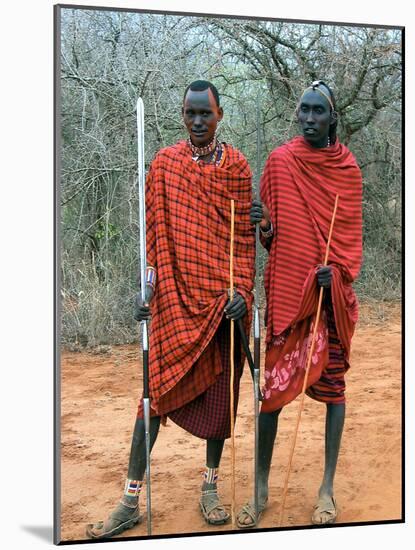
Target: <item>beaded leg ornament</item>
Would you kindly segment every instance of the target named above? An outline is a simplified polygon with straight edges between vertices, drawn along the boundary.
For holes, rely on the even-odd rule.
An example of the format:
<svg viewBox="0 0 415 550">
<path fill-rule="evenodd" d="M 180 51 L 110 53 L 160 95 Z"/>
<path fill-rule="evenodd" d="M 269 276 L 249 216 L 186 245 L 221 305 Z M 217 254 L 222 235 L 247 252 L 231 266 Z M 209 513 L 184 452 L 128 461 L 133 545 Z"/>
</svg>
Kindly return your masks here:
<svg viewBox="0 0 415 550">
<path fill-rule="evenodd" d="M 210 484 L 215 484 L 217 483 L 218 475 L 218 468 L 212 468 L 206 467 L 206 469 L 203 475 L 204 482 Z"/>
<path fill-rule="evenodd" d="M 136 480 L 126 479 L 124 491 L 124 495 L 126 496 L 133 497 L 138 497 L 141 491 L 142 486 L 143 482 L 139 480 Z"/>
</svg>

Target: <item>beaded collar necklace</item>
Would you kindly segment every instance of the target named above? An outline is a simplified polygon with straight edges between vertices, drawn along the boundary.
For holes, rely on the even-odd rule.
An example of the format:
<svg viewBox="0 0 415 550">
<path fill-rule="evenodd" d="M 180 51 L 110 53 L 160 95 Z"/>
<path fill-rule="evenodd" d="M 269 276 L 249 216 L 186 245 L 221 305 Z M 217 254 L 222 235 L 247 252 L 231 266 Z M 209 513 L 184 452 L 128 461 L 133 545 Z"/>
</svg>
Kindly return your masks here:
<svg viewBox="0 0 415 550">
<path fill-rule="evenodd" d="M 193 144 L 190 137 L 189 137 L 187 141 L 192 153 L 193 158 L 194 157 L 198 157 L 205 156 L 212 153 L 216 148 L 218 143 L 215 135 L 212 140 L 209 144 L 203 147 L 198 147 Z"/>
</svg>

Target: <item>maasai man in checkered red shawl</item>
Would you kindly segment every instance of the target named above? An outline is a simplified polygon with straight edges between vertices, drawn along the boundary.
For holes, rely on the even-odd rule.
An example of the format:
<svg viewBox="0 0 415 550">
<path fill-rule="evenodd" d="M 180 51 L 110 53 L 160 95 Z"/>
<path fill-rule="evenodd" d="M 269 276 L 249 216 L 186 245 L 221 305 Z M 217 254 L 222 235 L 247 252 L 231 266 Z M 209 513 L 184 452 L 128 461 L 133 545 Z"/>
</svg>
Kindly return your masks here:
<svg viewBox="0 0 415 550">
<path fill-rule="evenodd" d="M 221 503 L 217 491 L 218 470 L 225 439 L 230 436 L 230 319 L 244 319 L 246 330 L 249 326 L 254 274 L 255 234 L 249 215 L 252 200 L 251 171 L 245 157 L 229 144 L 218 142 L 215 128 L 224 115 L 217 90 L 210 82 L 196 81 L 187 88 L 184 95 L 182 116 L 190 137 L 158 152 L 152 163 L 146 181 L 146 206 L 148 281 L 146 304 L 138 295 L 135 317 L 139 320 L 151 318 L 149 369 L 151 413 L 150 430 L 151 446 L 156 441 L 161 419 L 168 417 L 191 434 L 207 440 L 207 459 L 199 508 L 208 524 L 223 524 L 229 520 L 229 515 Z M 111 537 L 140 522 L 138 498 L 146 467 L 142 403 L 139 403 L 124 494 L 119 505 L 106 521 L 87 526 L 87 534 L 92 538 Z M 231 198 L 235 201 L 234 276 L 235 296 L 229 299 L 230 219 Z M 234 401 L 236 414 L 243 359 L 239 337 L 235 333 L 235 358 Z"/>
<path fill-rule="evenodd" d="M 351 285 L 359 273 L 362 256 L 362 180 L 360 170 L 353 155 L 336 137 L 337 116 L 333 94 L 325 83 L 317 80 L 302 94 L 297 110 L 297 116 L 303 134 L 272 151 L 268 158 L 261 180 L 261 201 L 254 201 L 250 220 L 260 224 L 263 243 L 269 253 L 264 280 L 267 302 L 267 340 L 264 394 L 259 422 L 259 466 L 260 512 L 265 508 L 268 496 L 268 480 L 279 412 L 301 393 L 318 301 L 319 287 L 325 287 L 323 310 L 317 329 L 317 338 L 311 361 L 307 395 L 327 405 L 325 470 L 316 505 L 311 519 L 314 524 L 334 523 L 337 511 L 333 493 L 333 484 L 345 413 L 345 373 L 349 367 L 350 345 L 357 317 L 357 300 Z M 238 524 L 244 528 L 256 525 L 253 503 L 247 503 L 238 515 Z M 327 266 L 322 268 L 336 195 L 339 197 Z"/>
</svg>

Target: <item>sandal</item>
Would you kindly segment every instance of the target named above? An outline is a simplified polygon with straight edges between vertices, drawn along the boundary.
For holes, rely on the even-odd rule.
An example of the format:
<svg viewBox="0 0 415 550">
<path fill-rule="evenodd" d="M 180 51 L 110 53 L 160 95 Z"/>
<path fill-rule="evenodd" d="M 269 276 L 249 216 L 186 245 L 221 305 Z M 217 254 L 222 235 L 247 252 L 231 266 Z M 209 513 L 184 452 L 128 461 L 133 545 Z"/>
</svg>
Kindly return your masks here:
<svg viewBox="0 0 415 550">
<path fill-rule="evenodd" d="M 116 535 L 120 534 L 124 531 L 133 527 L 137 524 L 141 523 L 144 516 L 139 514 L 139 507 L 131 508 L 120 502 L 115 510 L 110 515 L 108 519 L 94 524 L 88 524 L 86 530 L 87 536 L 92 539 L 99 539 L 110 538 Z"/>
<path fill-rule="evenodd" d="M 201 511 L 206 523 L 214 525 L 220 525 L 226 523 L 230 518 L 230 514 L 226 511 L 224 507 L 221 503 L 216 489 L 202 491 L 201 497 L 199 502 Z M 213 511 L 218 511 L 223 514 L 223 518 L 212 518 L 211 515 Z"/>
<path fill-rule="evenodd" d="M 335 523 L 338 513 L 336 502 L 334 497 L 329 497 L 332 502 L 331 506 L 327 497 L 325 498 L 319 498 L 317 503 L 314 507 L 314 511 L 312 515 L 311 522 L 316 525 L 320 525 L 331 524 Z"/>
<path fill-rule="evenodd" d="M 258 516 L 256 519 L 255 506 L 253 502 L 249 502 L 244 505 L 239 512 L 237 516 L 236 521 L 238 528 L 243 529 L 251 528 L 256 526 L 260 519 L 262 514 L 266 507 L 267 501 L 266 499 L 262 504 L 258 504 Z M 247 515 L 251 520 L 251 522 L 247 524 L 240 521 L 241 515 L 243 514 Z"/>
</svg>

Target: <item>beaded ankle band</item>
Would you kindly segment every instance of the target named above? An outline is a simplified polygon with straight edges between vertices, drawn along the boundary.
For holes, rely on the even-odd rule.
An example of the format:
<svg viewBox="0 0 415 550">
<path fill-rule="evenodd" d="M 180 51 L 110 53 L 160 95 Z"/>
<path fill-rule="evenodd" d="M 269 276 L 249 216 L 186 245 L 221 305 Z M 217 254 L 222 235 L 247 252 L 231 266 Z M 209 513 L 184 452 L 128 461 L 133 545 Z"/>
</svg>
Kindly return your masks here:
<svg viewBox="0 0 415 550">
<path fill-rule="evenodd" d="M 126 479 L 124 491 L 124 495 L 132 497 L 138 497 L 141 491 L 143 481 L 136 480 Z"/>
<path fill-rule="evenodd" d="M 206 468 L 206 469 L 203 475 L 204 477 L 204 481 L 209 484 L 213 484 L 217 482 L 218 476 L 218 468 Z"/>
</svg>

